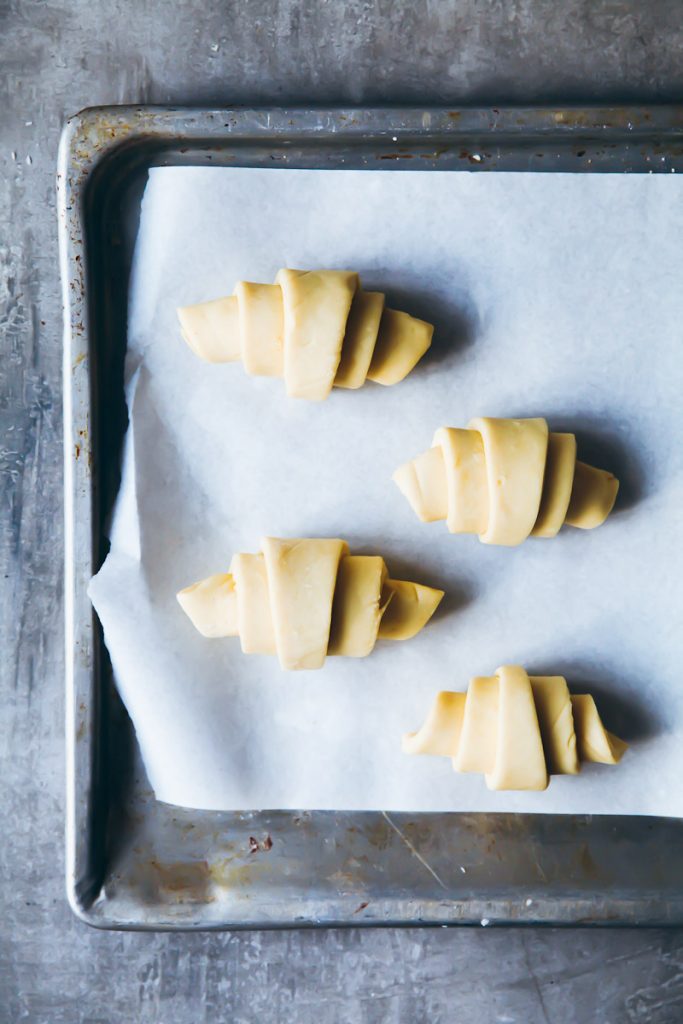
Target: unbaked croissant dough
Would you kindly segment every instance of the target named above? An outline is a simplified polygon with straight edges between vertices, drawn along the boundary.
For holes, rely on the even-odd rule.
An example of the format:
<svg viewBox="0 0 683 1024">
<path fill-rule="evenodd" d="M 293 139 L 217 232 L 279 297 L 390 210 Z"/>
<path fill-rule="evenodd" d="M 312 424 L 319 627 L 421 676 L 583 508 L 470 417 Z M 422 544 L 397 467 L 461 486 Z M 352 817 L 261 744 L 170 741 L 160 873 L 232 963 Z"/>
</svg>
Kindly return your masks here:
<svg viewBox="0 0 683 1024">
<path fill-rule="evenodd" d="M 197 629 L 206 637 L 239 636 L 243 653 L 277 654 L 282 668 L 290 670 L 321 668 L 327 654 L 364 657 L 371 653 L 377 639 L 409 640 L 425 626 L 443 597 L 443 591 L 408 582 L 389 579 L 385 562 L 380 556 L 350 555 L 347 543 L 338 539 L 288 539 L 264 538 L 259 554 L 235 554 L 228 573 L 211 576 L 177 593 L 178 601 Z"/>
<path fill-rule="evenodd" d="M 604 729 L 592 695 L 569 695 L 566 680 L 560 676 L 529 676 L 520 666 L 502 666 L 493 677 L 478 677 L 471 680 L 467 693 L 440 691 L 425 722 L 418 732 L 404 735 L 402 744 L 404 752 L 411 754 L 431 754 L 451 757 L 455 771 L 484 773 L 489 790 L 544 790 L 551 774 L 577 774 L 582 760 L 616 765 L 628 745 Z"/>
<path fill-rule="evenodd" d="M 367 379 L 385 385 L 397 384 L 410 372 L 430 346 L 434 326 L 405 313 L 385 308 L 383 293 L 361 291 L 358 274 L 348 271 L 308 271 L 281 269 L 273 285 L 238 281 L 232 296 L 177 309 L 183 336 L 196 355 L 210 362 L 242 361 L 247 374 L 284 377 L 288 396 L 313 400 L 325 400 L 333 386 L 355 389 L 361 387 Z"/>
<path fill-rule="evenodd" d="M 425 522 L 446 519 L 450 533 L 476 533 L 483 543 L 512 546 L 519 544 L 529 536 L 554 537 L 564 523 L 588 530 L 602 524 L 613 508 L 619 484 L 612 474 L 576 460 L 576 436 L 569 433 L 549 433 L 546 419 L 511 419 L 477 418 L 470 421 L 467 429 L 439 428 L 434 436 L 432 448 L 397 469 L 392 477 L 420 519 Z"/>
</svg>

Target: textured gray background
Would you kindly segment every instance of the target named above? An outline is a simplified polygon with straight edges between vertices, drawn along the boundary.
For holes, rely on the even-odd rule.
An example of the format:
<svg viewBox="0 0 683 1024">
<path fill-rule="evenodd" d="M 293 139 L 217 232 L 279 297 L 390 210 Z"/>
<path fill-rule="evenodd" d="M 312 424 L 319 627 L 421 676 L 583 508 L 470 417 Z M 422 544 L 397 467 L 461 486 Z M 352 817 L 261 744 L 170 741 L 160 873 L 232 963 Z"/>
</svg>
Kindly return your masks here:
<svg viewBox="0 0 683 1024">
<path fill-rule="evenodd" d="M 123 102 L 224 103 L 440 102 L 647 101 L 683 99 L 683 5 L 677 0 L 462 0 L 346 0 L 191 2 L 73 0 L 69 3 L 0 0 L 0 448 L 2 613 L 0 715 L 0 1022 L 234 1022 L 407 1022 L 613 1024 L 620 1021 L 676 1024 L 683 1021 L 683 933 L 671 931 L 399 930 L 186 935 L 98 934 L 73 920 L 63 896 L 63 721 L 60 310 L 54 201 L 55 156 L 63 118 L 86 105 Z"/>
</svg>

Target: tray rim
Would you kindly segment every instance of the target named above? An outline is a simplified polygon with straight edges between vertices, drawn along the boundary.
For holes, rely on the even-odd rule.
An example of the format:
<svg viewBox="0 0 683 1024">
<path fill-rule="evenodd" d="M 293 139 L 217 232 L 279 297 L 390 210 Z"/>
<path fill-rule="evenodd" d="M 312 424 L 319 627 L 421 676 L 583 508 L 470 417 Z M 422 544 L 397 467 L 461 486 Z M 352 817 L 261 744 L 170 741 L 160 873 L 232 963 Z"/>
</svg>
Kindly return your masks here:
<svg viewBox="0 0 683 1024">
<path fill-rule="evenodd" d="M 94 615 L 85 589 L 94 570 L 93 457 L 90 361 L 91 342 L 84 195 L 101 169 L 137 143 L 153 144 L 159 152 L 183 142 L 202 148 L 223 147 L 226 138 L 236 145 L 286 145 L 292 133 L 304 143 L 354 144 L 372 138 L 390 152 L 382 155 L 384 169 L 405 167 L 406 152 L 443 140 L 448 148 L 449 169 L 499 170 L 494 161 L 480 160 L 472 148 L 452 149 L 464 141 L 497 138 L 511 150 L 531 133 L 546 145 L 585 145 L 588 154 L 614 138 L 627 151 L 656 137 L 673 146 L 683 143 L 683 106 L 669 104 L 652 107 L 587 106 L 555 107 L 415 107 L 180 107 L 135 105 L 90 107 L 67 119 L 60 141 L 57 178 L 59 257 L 62 285 L 64 354 L 63 365 L 65 537 L 66 770 L 66 885 L 69 904 L 78 918 L 95 927 L 164 930 L 358 925 L 475 924 L 481 921 L 481 910 L 464 919 L 429 914 L 403 919 L 349 919 L 347 914 L 329 916 L 330 902 L 326 900 L 324 921 L 315 913 L 305 920 L 273 919 L 251 916 L 212 924 L 156 919 L 147 925 L 120 918 L 96 889 L 97 879 L 93 864 L 93 820 L 98 811 L 99 706 Z M 683 893 L 667 915 L 648 913 L 643 900 L 620 899 L 616 917 L 599 920 L 599 924 L 677 924 L 683 921 Z M 683 148 L 664 159 L 665 166 L 646 167 L 637 157 L 620 170 L 666 172 L 683 168 Z M 571 919 L 557 918 L 550 907 L 547 918 L 515 923 L 582 924 L 580 913 Z M 439 150 L 427 153 L 421 169 L 446 165 Z M 491 923 L 514 922 L 491 908 Z"/>
</svg>

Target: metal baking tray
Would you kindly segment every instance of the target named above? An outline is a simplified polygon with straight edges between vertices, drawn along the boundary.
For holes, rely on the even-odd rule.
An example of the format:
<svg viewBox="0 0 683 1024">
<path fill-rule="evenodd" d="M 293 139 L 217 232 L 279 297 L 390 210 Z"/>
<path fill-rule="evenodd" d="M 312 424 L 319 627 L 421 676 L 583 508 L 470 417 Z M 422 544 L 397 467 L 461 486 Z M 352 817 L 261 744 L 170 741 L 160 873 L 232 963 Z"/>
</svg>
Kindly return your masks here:
<svg viewBox="0 0 683 1024">
<path fill-rule="evenodd" d="M 106 526 L 117 491 L 126 412 L 122 385 L 126 335 L 128 275 L 146 174 L 151 166 L 185 164 L 256 167 L 377 168 L 490 172 L 523 171 L 667 173 L 683 171 L 683 106 L 646 108 L 328 109 L 190 109 L 159 107 L 113 107 L 84 110 L 66 123 L 60 147 L 58 181 L 60 250 L 65 316 L 64 365 L 65 495 L 66 510 L 67 888 L 72 910 L 87 923 L 103 928 L 182 929 L 341 925 L 494 924 L 683 924 L 683 820 L 661 818 L 491 814 L 412 814 L 252 811 L 237 813 L 200 812 L 157 803 L 144 776 L 131 725 L 117 697 L 104 642 L 85 589 L 107 551 Z"/>
</svg>

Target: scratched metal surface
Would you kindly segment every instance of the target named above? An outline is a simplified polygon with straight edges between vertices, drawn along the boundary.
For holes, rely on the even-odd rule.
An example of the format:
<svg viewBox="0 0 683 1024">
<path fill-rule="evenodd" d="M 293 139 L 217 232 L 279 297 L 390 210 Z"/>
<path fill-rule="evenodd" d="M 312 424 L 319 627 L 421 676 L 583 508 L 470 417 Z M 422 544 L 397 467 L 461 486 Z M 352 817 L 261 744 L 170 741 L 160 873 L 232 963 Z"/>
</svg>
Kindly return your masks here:
<svg viewBox="0 0 683 1024">
<path fill-rule="evenodd" d="M 3 926 L 0 938 L 0 1020 L 48 1022 L 160 1021 L 167 1024 L 201 1021 L 356 1022 L 578 1022 L 674 1024 L 683 1018 L 683 933 L 678 931 L 396 930 L 157 935 L 94 932 L 75 920 L 66 906 L 63 889 L 63 798 L 62 509 L 60 376 L 61 336 L 53 181 L 57 139 L 64 116 L 89 104 L 119 102 L 417 102 L 423 104 L 463 102 L 676 101 L 683 94 L 683 33 L 677 1 L 555 4 L 553 0 L 408 4 L 361 0 L 338 4 L 285 0 L 230 4 L 167 4 L 75 0 L 68 5 L 11 1 L 0 4 L 0 163 L 0 341 L 0 482 L 3 498 L 0 537 L 3 582 L 0 747 L 2 773 L 0 867 Z"/>
</svg>

